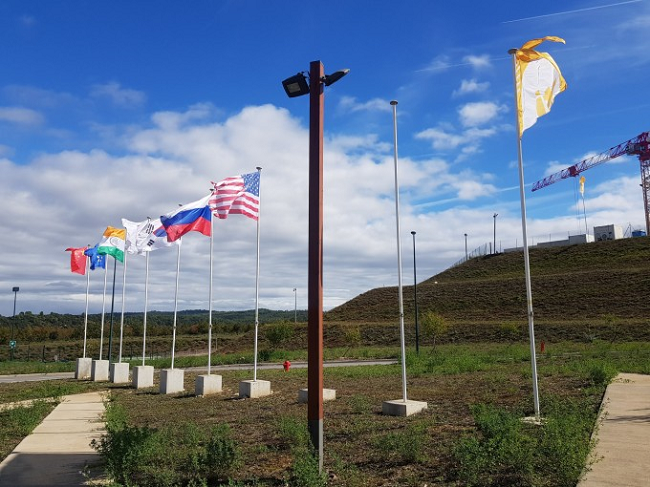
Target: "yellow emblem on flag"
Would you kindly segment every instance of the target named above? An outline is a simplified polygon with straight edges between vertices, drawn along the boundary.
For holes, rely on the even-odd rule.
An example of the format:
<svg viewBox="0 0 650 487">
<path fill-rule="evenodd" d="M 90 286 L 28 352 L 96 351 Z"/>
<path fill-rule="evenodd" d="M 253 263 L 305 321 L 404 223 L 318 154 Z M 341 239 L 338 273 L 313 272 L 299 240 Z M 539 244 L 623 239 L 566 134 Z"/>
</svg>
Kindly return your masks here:
<svg viewBox="0 0 650 487">
<path fill-rule="evenodd" d="M 547 36 L 542 38 L 530 40 L 515 52 L 515 76 L 518 118 L 519 124 L 519 137 L 521 137 L 524 131 L 536 123 L 537 118 L 549 112 L 554 101 L 555 96 L 566 89 L 567 85 L 556 63 L 548 53 L 540 52 L 533 49 L 546 40 L 551 41 L 565 43 L 563 39 L 553 36 Z"/>
</svg>

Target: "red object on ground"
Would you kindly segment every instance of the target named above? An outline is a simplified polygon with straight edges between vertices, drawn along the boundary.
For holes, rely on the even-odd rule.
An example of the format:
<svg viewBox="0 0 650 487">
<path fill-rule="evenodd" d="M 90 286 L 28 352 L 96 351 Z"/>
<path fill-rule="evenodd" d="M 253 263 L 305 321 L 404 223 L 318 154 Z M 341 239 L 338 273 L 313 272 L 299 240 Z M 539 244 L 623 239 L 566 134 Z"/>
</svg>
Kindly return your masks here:
<svg viewBox="0 0 650 487">
<path fill-rule="evenodd" d="M 545 342 L 543 341 L 541 341 L 540 348 L 541 353 L 544 353 L 545 351 Z"/>
<path fill-rule="evenodd" d="M 292 363 L 288 360 L 285 360 L 283 364 L 284 370 L 285 372 L 289 371 L 291 364 Z"/>
</svg>

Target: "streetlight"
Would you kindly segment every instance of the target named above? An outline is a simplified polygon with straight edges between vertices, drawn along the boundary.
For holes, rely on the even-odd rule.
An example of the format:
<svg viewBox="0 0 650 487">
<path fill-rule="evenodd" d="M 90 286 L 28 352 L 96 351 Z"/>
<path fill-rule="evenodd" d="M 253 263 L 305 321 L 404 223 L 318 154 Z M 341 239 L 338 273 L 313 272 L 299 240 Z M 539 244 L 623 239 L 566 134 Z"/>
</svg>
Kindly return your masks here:
<svg viewBox="0 0 650 487">
<path fill-rule="evenodd" d="M 495 254 L 497 253 L 496 248 L 496 219 L 498 215 L 499 214 L 495 212 L 493 215 L 493 253 Z"/>
<path fill-rule="evenodd" d="M 418 315 L 417 292 L 416 262 L 416 241 L 415 237 L 416 233 L 415 231 L 411 231 L 413 242 L 413 263 L 414 285 L 414 294 L 415 322 L 416 344 L 416 353 L 419 354 L 419 332 Z"/>
<path fill-rule="evenodd" d="M 466 233 L 464 234 L 465 242 L 465 252 L 466 262 L 468 259 L 468 253 L 467 240 L 468 234 Z"/>
<path fill-rule="evenodd" d="M 323 201 L 323 130 L 324 108 L 324 87 L 333 84 L 348 73 L 349 69 L 340 70 L 325 76 L 323 64 L 319 61 L 311 61 L 308 82 L 303 72 L 286 79 L 282 83 L 286 93 L 291 98 L 309 94 L 310 98 L 309 163 L 309 209 L 308 254 L 308 427 L 312 444 L 318 455 L 319 472 L 322 472 L 323 460 L 323 311 L 322 286 Z"/>
<path fill-rule="evenodd" d="M 294 323 L 297 324 L 297 288 L 293 288 L 294 296 Z"/>
<path fill-rule="evenodd" d="M 17 294 L 19 291 L 19 287 L 12 287 L 12 291 L 15 294 L 14 299 L 13 313 L 12 320 L 11 328 L 10 351 L 10 360 L 13 360 L 14 355 L 14 351 L 16 343 L 14 339 L 14 326 L 16 311 Z"/>
</svg>

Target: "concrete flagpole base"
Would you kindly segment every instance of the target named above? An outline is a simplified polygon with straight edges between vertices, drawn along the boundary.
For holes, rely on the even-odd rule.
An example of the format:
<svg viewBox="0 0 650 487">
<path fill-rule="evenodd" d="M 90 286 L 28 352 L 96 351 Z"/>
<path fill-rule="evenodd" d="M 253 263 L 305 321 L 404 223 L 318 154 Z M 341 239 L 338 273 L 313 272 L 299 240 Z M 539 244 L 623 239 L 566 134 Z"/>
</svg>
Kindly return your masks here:
<svg viewBox="0 0 650 487">
<path fill-rule="evenodd" d="M 239 383 L 239 397 L 257 398 L 267 396 L 272 394 L 270 381 L 260 380 L 246 380 Z"/>
<path fill-rule="evenodd" d="M 160 375 L 160 394 L 172 394 L 184 391 L 184 369 L 162 369 Z"/>
<path fill-rule="evenodd" d="M 331 389 L 323 388 L 322 392 L 324 393 L 322 397 L 323 401 L 330 401 L 336 399 L 336 389 Z M 308 388 L 304 388 L 299 390 L 298 397 L 298 403 L 308 403 Z"/>
<path fill-rule="evenodd" d="M 382 402 L 382 414 L 393 416 L 408 416 L 419 413 L 427 408 L 427 403 L 422 401 L 405 400 L 392 400 Z"/>
<path fill-rule="evenodd" d="M 76 362 L 75 375 L 75 379 L 80 380 L 90 379 L 92 375 L 92 358 L 77 358 Z"/>
<path fill-rule="evenodd" d="M 154 384 L 154 366 L 136 366 L 133 370 L 133 387 L 137 389 L 151 388 Z"/>
<path fill-rule="evenodd" d="M 91 369 L 91 380 L 98 382 L 101 381 L 109 381 L 109 360 L 97 360 L 93 359 Z"/>
<path fill-rule="evenodd" d="M 196 377 L 195 388 L 195 396 L 205 396 L 222 392 L 222 375 L 200 375 Z"/>
<path fill-rule="evenodd" d="M 124 362 L 114 363 L 110 365 L 110 382 L 117 384 L 123 384 L 129 382 L 129 364 Z"/>
</svg>

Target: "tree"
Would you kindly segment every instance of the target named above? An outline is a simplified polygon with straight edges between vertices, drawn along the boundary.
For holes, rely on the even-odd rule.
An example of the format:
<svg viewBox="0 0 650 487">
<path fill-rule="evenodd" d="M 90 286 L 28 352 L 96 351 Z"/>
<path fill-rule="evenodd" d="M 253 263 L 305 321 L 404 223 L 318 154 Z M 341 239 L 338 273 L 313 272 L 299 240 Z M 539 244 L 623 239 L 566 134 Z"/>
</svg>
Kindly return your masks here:
<svg viewBox="0 0 650 487">
<path fill-rule="evenodd" d="M 448 321 L 440 314 L 432 310 L 428 310 L 420 317 L 420 322 L 423 335 L 432 339 L 433 345 L 433 350 L 435 350 L 436 343 L 440 336 L 444 334 L 448 331 L 450 326 Z"/>
</svg>

